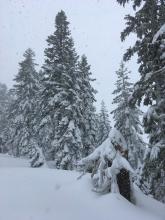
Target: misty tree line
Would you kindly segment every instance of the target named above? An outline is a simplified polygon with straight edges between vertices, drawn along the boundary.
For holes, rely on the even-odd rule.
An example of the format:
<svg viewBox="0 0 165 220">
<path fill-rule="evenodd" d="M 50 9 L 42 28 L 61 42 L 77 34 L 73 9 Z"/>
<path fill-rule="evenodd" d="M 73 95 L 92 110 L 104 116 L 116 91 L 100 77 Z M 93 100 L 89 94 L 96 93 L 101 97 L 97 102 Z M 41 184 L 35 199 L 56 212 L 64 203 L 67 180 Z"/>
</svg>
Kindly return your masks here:
<svg viewBox="0 0 165 220">
<path fill-rule="evenodd" d="M 26 156 L 31 158 L 35 154 L 39 146 L 42 150 L 46 160 L 53 160 L 55 163 L 55 167 L 63 169 L 73 169 L 76 165 L 77 161 L 91 153 L 96 147 L 100 145 L 106 140 L 111 129 L 108 112 L 104 103 L 101 103 L 100 113 L 97 113 L 94 105 L 96 91 L 92 85 L 93 78 L 85 55 L 79 58 L 75 50 L 73 40 L 69 28 L 69 23 L 64 12 L 62 11 L 57 14 L 55 21 L 55 32 L 47 38 L 48 46 L 45 50 L 45 62 L 39 72 L 36 71 L 35 54 L 31 49 L 27 49 L 24 54 L 24 60 L 19 63 L 19 70 L 14 80 L 14 86 L 9 92 L 4 85 L 1 85 L 4 95 L 2 97 L 2 118 L 4 121 L 4 126 L 2 127 L 1 138 L 3 149 L 8 151 L 15 156 Z M 116 72 L 118 79 L 116 83 L 116 89 L 113 94 L 116 96 L 112 102 L 118 106 L 112 113 L 114 116 L 115 126 L 123 135 L 128 140 L 129 156 L 129 160 L 134 168 L 138 168 L 142 161 L 144 150 L 144 144 L 140 136 L 141 133 L 139 117 L 141 113 L 138 108 L 129 108 L 128 99 L 132 92 L 133 86 L 129 81 L 129 72 L 122 62 L 118 71 Z"/>
<path fill-rule="evenodd" d="M 1 151 L 8 152 L 17 157 L 24 156 L 31 158 L 35 155 L 40 147 L 46 160 L 53 160 L 56 168 L 67 169 L 73 169 L 79 159 L 88 155 L 101 143 L 107 138 L 111 128 L 105 104 L 102 101 L 100 113 L 96 113 L 96 108 L 94 107 L 96 90 L 92 87 L 92 81 L 96 80 L 91 77 L 90 66 L 85 55 L 79 57 L 76 52 L 69 28 L 69 23 L 63 10 L 57 14 L 55 21 L 55 30 L 53 34 L 49 36 L 47 40 L 48 46 L 45 50 L 45 61 L 40 72 L 36 71 L 35 55 L 31 48 L 25 51 L 23 61 L 19 63 L 19 69 L 18 73 L 14 79 L 14 84 L 12 89 L 8 91 L 6 85 L 0 84 L 1 91 L 1 128 L 0 132 L 1 140 Z"/>
<path fill-rule="evenodd" d="M 90 68 L 86 56 L 79 57 L 76 52 L 69 28 L 69 23 L 64 12 L 62 11 L 57 14 L 55 21 L 55 30 L 53 34 L 49 36 L 47 40 L 48 46 L 45 50 L 45 61 L 41 69 L 38 73 L 35 68 L 34 52 L 29 48 L 24 54 L 24 59 L 20 64 L 19 71 L 14 80 L 15 84 L 9 92 L 4 85 L 0 84 L 0 103 L 0 134 L 1 148 L 3 152 L 9 152 L 16 156 L 22 156 L 33 157 L 41 149 L 46 160 L 53 160 L 56 168 L 65 169 L 75 169 L 77 161 L 89 155 L 100 145 L 106 140 L 111 129 L 107 111 L 103 102 L 99 115 L 94 106 L 96 92 L 92 85 L 93 79 L 91 75 Z M 131 0 L 132 6 L 135 11 L 134 16 L 128 15 L 125 17 L 126 23 L 126 27 L 121 34 L 121 40 L 123 41 L 132 33 L 136 34 L 137 38 L 134 46 L 129 48 L 124 55 L 124 60 L 116 73 L 117 75 L 116 88 L 113 93 L 114 97 L 113 102 L 115 108 L 112 112 L 115 126 L 121 133 L 127 142 L 128 150 L 128 160 L 132 167 L 137 170 L 138 176 L 136 183 L 142 189 L 144 193 L 149 194 L 160 201 L 165 202 L 165 70 L 164 66 L 165 62 L 165 30 L 162 28 L 165 23 L 165 2 L 158 0 Z M 139 71 L 141 75 L 139 80 L 134 86 L 129 79 L 129 72 L 125 66 L 124 62 L 128 61 L 136 52 L 138 56 Z M 142 139 L 142 127 L 139 118 L 142 113 L 137 105 L 143 104 L 149 107 L 143 117 L 143 127 L 145 131 L 149 136 L 149 145 L 146 147 Z M 124 6 L 131 1 L 127 0 L 117 0 L 118 3 Z"/>
</svg>

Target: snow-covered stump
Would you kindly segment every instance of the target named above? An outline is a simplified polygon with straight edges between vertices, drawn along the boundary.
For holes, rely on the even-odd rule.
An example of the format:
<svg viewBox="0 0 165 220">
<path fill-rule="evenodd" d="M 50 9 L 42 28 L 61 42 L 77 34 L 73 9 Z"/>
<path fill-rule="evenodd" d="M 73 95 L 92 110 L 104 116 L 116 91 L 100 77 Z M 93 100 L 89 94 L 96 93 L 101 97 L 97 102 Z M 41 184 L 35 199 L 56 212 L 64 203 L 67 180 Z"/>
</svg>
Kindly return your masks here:
<svg viewBox="0 0 165 220">
<path fill-rule="evenodd" d="M 93 187 L 93 191 L 100 193 L 109 193 L 107 192 L 119 193 L 128 200 L 131 201 L 131 173 L 134 172 L 126 158 L 128 153 L 127 150 L 127 145 L 123 137 L 117 129 L 113 129 L 110 133 L 109 137 L 91 154 L 87 157 L 82 159 L 79 163 L 80 168 L 85 172 L 92 170 L 92 174 L 91 175 Z"/>
</svg>

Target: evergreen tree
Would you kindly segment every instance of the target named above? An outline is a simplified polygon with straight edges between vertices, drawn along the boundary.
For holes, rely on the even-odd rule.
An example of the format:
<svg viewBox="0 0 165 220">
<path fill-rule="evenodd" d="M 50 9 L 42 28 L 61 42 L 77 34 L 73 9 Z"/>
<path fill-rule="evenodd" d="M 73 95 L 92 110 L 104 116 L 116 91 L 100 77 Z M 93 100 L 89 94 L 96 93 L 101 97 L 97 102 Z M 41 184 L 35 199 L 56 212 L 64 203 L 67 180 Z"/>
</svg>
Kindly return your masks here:
<svg viewBox="0 0 165 220">
<path fill-rule="evenodd" d="M 8 122 L 7 115 L 9 104 L 10 106 L 11 98 L 9 92 L 6 85 L 0 83 L 0 152 L 4 153 L 8 151 L 8 149 L 6 143 L 8 139 Z"/>
<path fill-rule="evenodd" d="M 125 18 L 126 22 L 126 27 L 122 33 L 121 34 L 121 40 L 123 41 L 132 33 L 136 34 L 137 38 L 137 40 L 134 45 L 128 49 L 124 56 L 124 61 L 128 60 L 136 53 L 138 54 L 138 58 L 137 62 L 140 64 L 139 71 L 141 75 L 145 75 L 146 73 L 151 71 L 153 67 L 153 63 L 151 62 L 148 49 L 151 45 L 154 34 L 158 31 L 165 21 L 165 4 L 164 0 L 131 0 L 117 0 L 120 4 L 124 5 L 124 7 L 127 2 L 132 2 L 133 8 L 135 10 L 135 14 L 132 16 L 127 14 Z"/>
<path fill-rule="evenodd" d="M 80 123 L 82 141 L 83 147 L 81 155 L 81 157 L 84 157 L 88 155 L 93 151 L 96 145 L 96 111 L 94 106 L 96 90 L 92 87 L 91 82 L 95 80 L 91 78 L 90 66 L 88 64 L 87 59 L 85 55 L 83 55 L 78 63 L 79 83 L 80 92 L 79 97 L 81 101 L 81 113 L 82 117 Z"/>
<path fill-rule="evenodd" d="M 38 88 L 37 83 L 38 85 L 38 77 L 35 68 L 36 65 L 34 61 L 34 53 L 31 49 L 27 49 L 24 54 L 24 60 L 19 64 L 20 68 L 18 73 L 15 78 L 15 83 L 12 92 L 14 98 L 10 107 L 9 117 L 10 123 L 10 137 L 9 144 L 11 144 L 13 148 L 12 152 L 16 156 L 26 156 L 31 157 L 33 153 L 32 153 L 36 145 L 37 147 L 37 141 L 36 132 L 34 128 L 35 123 L 34 122 L 36 114 L 37 114 L 36 109 L 36 95 Z"/>
<path fill-rule="evenodd" d="M 116 88 L 113 93 L 115 96 L 112 103 L 116 105 L 115 111 L 114 109 L 112 112 L 115 123 L 115 127 L 121 132 L 125 139 L 127 143 L 128 147 L 128 160 L 132 166 L 133 168 L 137 169 L 140 164 L 142 163 L 144 150 L 145 149 L 144 144 L 141 137 L 142 132 L 140 124 L 139 116 L 141 115 L 141 111 L 136 107 L 132 108 L 130 108 L 129 103 L 129 98 L 131 94 L 132 90 L 132 83 L 129 82 L 129 78 L 128 76 L 129 72 L 126 67 L 125 69 L 124 63 L 121 63 L 119 70 L 115 73 L 117 74 Z"/>
<path fill-rule="evenodd" d="M 137 101 L 139 104 L 143 101 L 144 105 L 150 106 L 144 117 L 144 122 L 145 132 L 149 134 L 149 148 L 146 153 L 145 163 L 142 172 L 142 177 L 140 185 L 144 192 L 152 194 L 157 200 L 165 202 L 165 192 L 164 188 L 165 184 L 165 130 L 165 99 L 164 95 L 165 87 L 165 74 L 164 67 L 165 61 L 164 52 L 165 48 L 164 44 L 165 38 L 164 30 L 165 16 L 165 4 L 164 0 L 152 0 L 139 1 L 133 0 L 133 6 L 136 11 L 134 16 L 126 15 L 127 25 L 121 36 L 123 40 L 132 33 L 136 33 L 137 39 L 135 44 L 132 48 L 128 49 L 125 55 L 125 61 L 131 58 L 133 54 L 137 52 L 138 56 L 138 63 L 140 64 L 139 71 L 141 74 L 140 80 L 136 83 L 130 104 L 134 105 Z M 125 5 L 126 0 L 118 0 L 119 3 Z"/>
<path fill-rule="evenodd" d="M 32 146 L 32 155 L 30 163 L 30 166 L 36 168 L 36 167 L 40 167 L 44 165 L 45 161 L 45 158 L 43 154 L 42 148 L 37 146 L 35 142 L 34 142 Z"/>
<path fill-rule="evenodd" d="M 108 193 L 110 192 L 115 193 L 119 193 L 123 196 L 130 201 L 132 201 L 132 197 L 131 180 L 130 175 L 133 171 L 127 159 L 127 145 L 125 140 L 121 133 L 115 129 L 112 129 L 107 139 L 99 146 L 88 156 L 79 161 L 79 165 L 80 169 L 85 173 L 86 172 L 92 171 L 91 177 L 92 179 L 93 191 L 100 193 Z"/>
<path fill-rule="evenodd" d="M 45 49 L 45 63 L 43 67 L 44 75 L 43 84 L 44 88 L 42 94 L 41 106 L 42 112 L 42 118 L 41 122 L 40 127 L 46 127 L 48 139 L 49 139 L 49 151 L 54 157 L 55 163 L 57 168 L 66 169 L 73 169 L 76 162 L 80 157 L 80 153 L 82 148 L 82 144 L 80 128 L 79 126 L 81 117 L 79 93 L 80 88 L 79 87 L 77 67 L 77 63 L 78 57 L 75 51 L 74 45 L 69 28 L 69 23 L 65 14 L 64 11 L 60 11 L 57 15 L 55 21 L 55 32 L 47 38 L 48 48 Z"/>
<path fill-rule="evenodd" d="M 98 116 L 98 138 L 97 136 L 98 141 L 98 145 L 101 145 L 108 137 L 109 133 L 111 129 L 109 118 L 109 115 L 105 105 L 104 101 L 101 102 L 101 107 L 100 114 Z"/>
</svg>

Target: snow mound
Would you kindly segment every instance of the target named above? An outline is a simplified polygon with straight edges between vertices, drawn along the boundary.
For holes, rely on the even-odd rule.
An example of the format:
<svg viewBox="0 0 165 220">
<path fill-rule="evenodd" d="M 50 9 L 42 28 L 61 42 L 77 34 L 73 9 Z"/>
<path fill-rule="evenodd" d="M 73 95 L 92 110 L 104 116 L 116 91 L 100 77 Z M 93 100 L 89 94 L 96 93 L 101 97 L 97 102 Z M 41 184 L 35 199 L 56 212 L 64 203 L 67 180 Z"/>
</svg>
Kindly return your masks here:
<svg viewBox="0 0 165 220">
<path fill-rule="evenodd" d="M 122 146 L 124 149 L 125 151 L 127 148 L 127 144 L 124 138 L 120 132 L 115 128 L 113 128 L 110 133 L 109 135 L 109 139 L 114 143 L 116 143 Z"/>
<path fill-rule="evenodd" d="M 113 160 L 116 154 L 116 149 L 115 151 L 113 144 L 111 143 L 116 143 L 121 145 L 124 150 L 128 149 L 127 148 L 127 145 L 125 140 L 121 134 L 117 129 L 113 128 L 110 133 L 108 137 L 100 146 L 95 149 L 93 153 L 92 153 L 88 156 L 80 161 L 78 164 L 79 165 L 80 165 L 89 161 L 93 161 L 98 159 L 99 157 L 104 158 L 104 157 L 108 157 L 109 160 Z"/>
<path fill-rule="evenodd" d="M 1 179 L 0 184 L 0 220 L 57 220 L 107 220 L 112 219 L 119 220 L 123 219 L 132 220 L 161 220 L 165 219 L 164 209 L 164 205 L 160 205 L 160 203 L 148 197 L 145 197 L 137 191 L 136 194 L 138 194 L 137 206 L 130 203 L 118 194 L 109 194 L 101 196 L 91 191 L 90 176 L 87 175 L 77 181 L 79 174 L 75 172 L 43 168 L 38 169 L 32 168 L 27 168 L 25 161 L 17 159 L 17 163 L 13 158 L 9 159 L 9 157 L 2 157 L 0 154 L 0 159 L 6 160 L 6 164 L 8 163 L 13 164 L 14 168 L 4 167 L 4 163 L 0 170 Z M 18 165 L 22 164 L 22 167 L 17 167 Z M 152 211 L 150 213 L 149 206 Z"/>
</svg>

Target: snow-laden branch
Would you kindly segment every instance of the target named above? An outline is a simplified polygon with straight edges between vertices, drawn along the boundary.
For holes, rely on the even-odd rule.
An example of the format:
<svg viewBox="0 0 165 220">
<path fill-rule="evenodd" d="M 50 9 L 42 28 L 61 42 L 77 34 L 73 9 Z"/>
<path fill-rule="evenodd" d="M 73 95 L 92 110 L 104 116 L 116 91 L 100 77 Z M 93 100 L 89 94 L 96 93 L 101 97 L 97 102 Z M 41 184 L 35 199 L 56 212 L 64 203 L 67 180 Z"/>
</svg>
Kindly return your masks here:
<svg viewBox="0 0 165 220">
<path fill-rule="evenodd" d="M 154 36 L 152 42 L 153 43 L 155 43 L 159 37 L 163 35 L 165 32 L 165 25 L 164 23 Z"/>
<path fill-rule="evenodd" d="M 85 158 L 82 159 L 78 164 L 82 169 L 85 172 L 91 171 L 92 172 L 91 176 L 92 178 L 93 190 L 96 192 L 105 193 L 110 191 L 113 192 L 120 192 L 119 188 L 117 178 L 118 180 L 118 175 L 122 173 L 120 172 L 134 173 L 134 171 L 130 165 L 126 158 L 127 152 L 127 145 L 125 140 L 121 134 L 120 132 L 115 129 L 112 129 L 112 130 L 109 135 L 109 136 L 95 151 Z M 130 181 L 128 178 L 128 185 Z M 128 177 L 129 179 L 129 174 Z"/>
</svg>

